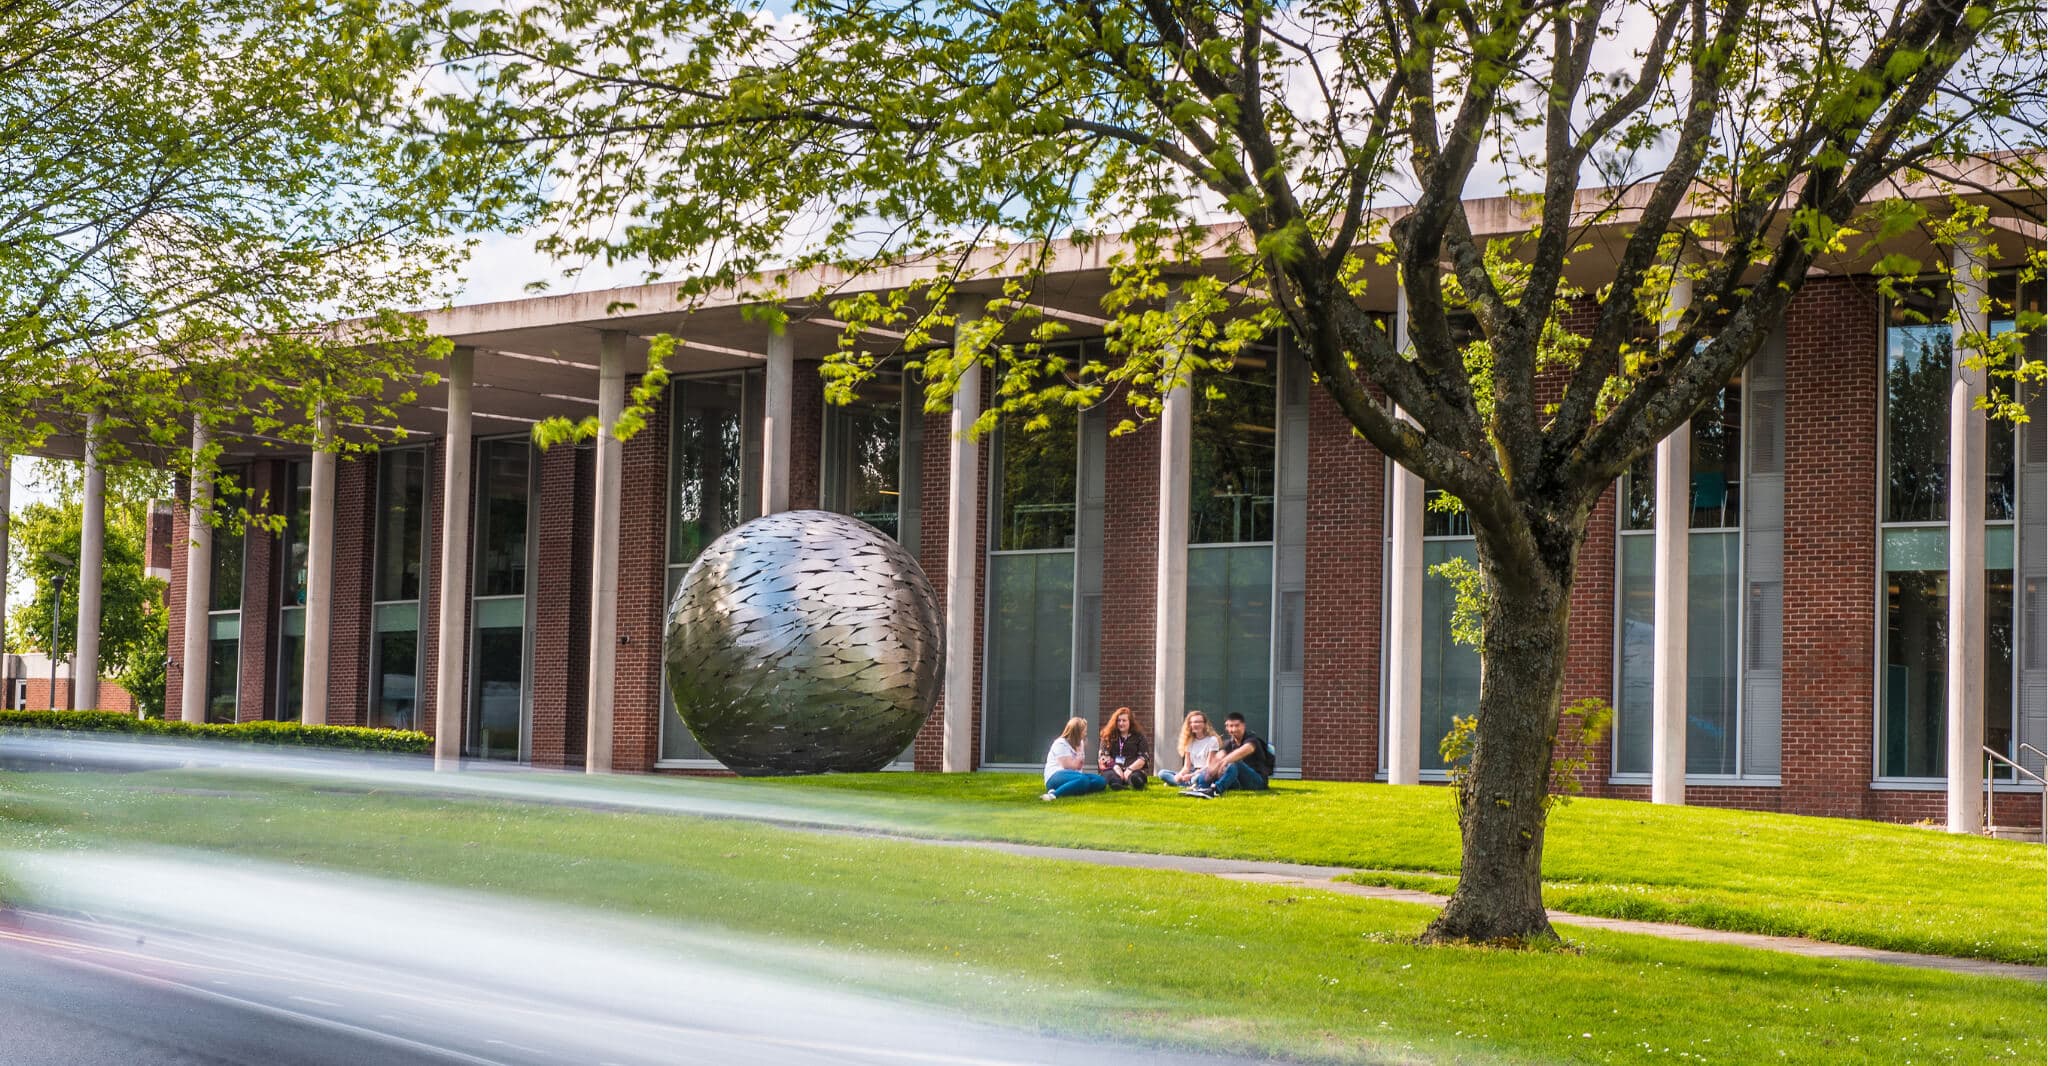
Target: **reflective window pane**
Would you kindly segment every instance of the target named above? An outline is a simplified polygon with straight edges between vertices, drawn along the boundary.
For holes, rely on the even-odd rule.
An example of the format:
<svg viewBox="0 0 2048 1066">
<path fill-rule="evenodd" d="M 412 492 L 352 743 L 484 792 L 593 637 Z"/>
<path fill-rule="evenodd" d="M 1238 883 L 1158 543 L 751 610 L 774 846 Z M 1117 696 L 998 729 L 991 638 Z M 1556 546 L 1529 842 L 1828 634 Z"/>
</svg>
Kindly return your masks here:
<svg viewBox="0 0 2048 1066">
<path fill-rule="evenodd" d="M 481 624 L 483 612 L 479 610 L 480 622 L 474 643 L 475 656 L 471 666 L 471 754 L 477 758 L 514 761 L 520 757 L 520 737 L 523 717 L 525 633 L 522 625 L 489 626 Z"/>
<path fill-rule="evenodd" d="M 987 649 L 987 760 L 997 763 L 1039 764 L 1046 748 L 1072 713 L 1072 683 L 1074 554 L 1070 552 L 1033 552 L 1018 554 L 992 554 L 989 559 L 989 639 Z"/>
<path fill-rule="evenodd" d="M 899 534 L 899 495 L 901 471 L 903 374 L 899 371 L 882 370 L 862 385 L 854 401 L 844 406 L 828 404 L 825 409 L 822 490 L 825 508 L 863 520 L 894 538 Z"/>
<path fill-rule="evenodd" d="M 997 445 L 1000 458 L 998 527 L 995 533 L 999 551 L 1074 548 L 1076 531 L 1078 418 L 1072 409 L 1060 408 L 1048 413 L 1052 424 L 1042 429 L 1026 430 L 1022 418 L 1005 419 Z"/>
<path fill-rule="evenodd" d="M 245 550 L 244 545 L 245 532 L 223 527 L 213 529 L 211 589 L 209 608 L 214 611 L 238 610 L 241 606 Z"/>
<path fill-rule="evenodd" d="M 705 380 L 689 379 L 676 384 L 671 433 L 669 564 L 689 564 L 712 541 L 747 518 L 743 477 L 743 384 L 738 377 Z"/>
<path fill-rule="evenodd" d="M 372 642 L 371 683 L 372 690 L 368 725 L 376 728 L 403 729 L 417 728 L 419 642 L 416 628 L 375 633 Z"/>
<path fill-rule="evenodd" d="M 1737 772 L 1738 742 L 1737 723 L 1740 592 L 1740 535 L 1735 533 L 1695 533 L 1690 536 L 1687 647 L 1687 774 L 1732 775 Z"/>
<path fill-rule="evenodd" d="M 209 642 L 207 670 L 205 721 L 212 723 L 231 723 L 237 720 L 237 710 L 239 679 L 239 639 L 216 637 Z"/>
<path fill-rule="evenodd" d="M 373 597 L 379 601 L 417 600 L 420 596 L 423 559 L 428 454 L 423 448 L 380 453 L 377 480 L 376 570 Z"/>
<path fill-rule="evenodd" d="M 1456 599 L 1453 583 L 1433 572 L 1433 568 L 1455 557 L 1477 562 L 1476 546 L 1471 539 L 1425 541 L 1423 548 L 1424 567 L 1420 738 L 1422 770 L 1443 770 L 1447 766 L 1441 755 L 1441 742 L 1453 727 L 1453 717 L 1471 716 L 1477 712 L 1481 674 L 1479 649 L 1453 641 L 1452 620 Z"/>
<path fill-rule="evenodd" d="M 1652 770 L 1654 625 L 1655 621 L 1654 571 L 1654 536 L 1638 535 L 1621 537 L 1620 608 L 1620 668 L 1614 772 L 1624 774 L 1649 774 Z"/>
<path fill-rule="evenodd" d="M 1185 692 L 1185 708 L 1205 710 L 1218 723 L 1229 712 L 1242 713 L 1252 731 L 1269 736 L 1273 548 L 1268 545 L 1192 548 L 1188 554 Z"/>
<path fill-rule="evenodd" d="M 1277 395 L 1274 350 L 1256 346 L 1241 353 L 1231 371 L 1201 376 L 1193 383 L 1189 543 L 1218 544 L 1268 542 L 1273 539 L 1277 449 Z"/>
<path fill-rule="evenodd" d="M 478 449 L 478 484 L 475 540 L 476 568 L 476 596 L 522 595 L 526 590 L 527 542 L 531 447 L 524 439 L 483 442 Z"/>
<path fill-rule="evenodd" d="M 283 541 L 284 572 L 281 580 L 283 603 L 287 606 L 305 606 L 308 566 L 308 534 L 312 496 L 310 462 L 301 460 L 290 463 L 287 472 L 287 496 L 289 507 Z"/>
<path fill-rule="evenodd" d="M 1945 290 L 1937 295 L 1914 294 L 1894 301 L 1890 309 L 1885 366 L 1885 469 L 1883 522 L 1938 522 L 1947 518 L 1948 436 L 1948 397 L 1952 364 L 1953 330 L 1944 318 L 1948 310 Z"/>
</svg>

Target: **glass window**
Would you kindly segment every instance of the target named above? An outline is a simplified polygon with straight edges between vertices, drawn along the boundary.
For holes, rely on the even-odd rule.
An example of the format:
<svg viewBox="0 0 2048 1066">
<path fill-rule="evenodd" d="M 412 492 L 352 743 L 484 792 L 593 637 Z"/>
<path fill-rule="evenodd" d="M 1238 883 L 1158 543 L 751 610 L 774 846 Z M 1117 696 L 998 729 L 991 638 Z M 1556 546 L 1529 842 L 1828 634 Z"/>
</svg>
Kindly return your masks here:
<svg viewBox="0 0 2048 1066">
<path fill-rule="evenodd" d="M 712 540 L 740 524 L 752 509 L 742 478 L 742 422 L 743 382 L 737 377 L 706 380 L 690 379 L 677 384 L 671 429 L 669 565 L 687 566 Z"/>
<path fill-rule="evenodd" d="M 476 553 L 476 597 L 523 595 L 526 590 L 527 544 L 529 500 L 530 447 L 525 440 L 488 441 L 479 446 L 478 508 L 475 539 Z"/>
<path fill-rule="evenodd" d="M 241 606 L 244 563 L 244 531 L 223 527 L 213 529 L 212 560 L 212 571 L 209 609 L 213 611 L 238 611 Z"/>
<path fill-rule="evenodd" d="M 1732 776 L 1739 772 L 1741 613 L 1741 545 L 1743 446 L 1743 386 L 1739 380 L 1726 385 L 1691 421 L 1687 614 L 1686 771 L 1689 775 Z M 1638 458 L 1621 485 L 1619 702 L 1614 747 L 1615 773 L 1651 773 L 1654 715 L 1653 664 L 1655 629 L 1655 453 Z"/>
<path fill-rule="evenodd" d="M 472 606 L 473 644 L 469 686 L 470 712 L 468 717 L 470 754 L 483 759 L 521 759 L 526 700 L 527 588 L 532 449 L 525 439 L 485 441 L 478 446 L 478 470 L 476 559 L 477 587 Z"/>
<path fill-rule="evenodd" d="M 428 452 L 421 448 L 379 454 L 376 542 L 377 566 L 373 599 L 380 602 L 418 600 L 421 594 L 421 576 L 424 563 L 424 540 Z"/>
<path fill-rule="evenodd" d="M 1202 709 L 1218 722 L 1228 712 L 1242 713 L 1253 732 L 1269 735 L 1273 549 L 1270 545 L 1192 547 L 1188 556 L 1185 697 L 1186 709 Z"/>
<path fill-rule="evenodd" d="M 1074 555 L 1071 551 L 992 553 L 990 571 L 987 761 L 994 763 L 1037 763 L 1071 713 Z"/>
<path fill-rule="evenodd" d="M 1194 545 L 1269 542 L 1273 539 L 1277 451 L 1277 391 L 1273 353 L 1267 348 L 1251 348 L 1239 355 L 1231 371 L 1200 377 L 1193 384 L 1189 542 Z"/>
<path fill-rule="evenodd" d="M 212 619 L 214 631 L 208 646 L 205 720 L 210 723 L 231 723 L 237 720 L 239 680 L 239 618 L 217 616 Z"/>
<path fill-rule="evenodd" d="M 688 569 L 708 543 L 759 513 L 757 460 L 750 468 L 748 454 L 753 432 L 748 426 L 758 420 L 757 396 L 749 396 L 751 377 L 735 376 L 682 379 L 673 386 L 670 431 L 670 480 L 668 538 L 667 602 Z M 700 760 L 709 758 L 678 715 L 666 683 L 662 687 L 663 720 L 660 733 L 661 760 Z"/>
<path fill-rule="evenodd" d="M 1454 584 L 1433 572 L 1433 568 L 1456 557 L 1476 562 L 1478 552 L 1469 532 L 1424 541 L 1423 555 L 1424 565 L 1420 742 L 1422 770 L 1446 770 L 1440 743 L 1453 727 L 1453 717 L 1469 716 L 1477 712 L 1481 675 L 1481 660 L 1478 648 L 1453 641 L 1452 620 L 1456 597 Z M 1464 512 L 1454 512 L 1455 518 L 1464 519 Z"/>
<path fill-rule="evenodd" d="M 1073 644 L 1079 421 L 1074 411 L 1063 409 L 1050 412 L 1050 426 L 1027 431 L 1024 418 L 1005 418 L 994 444 L 995 483 L 994 544 L 989 561 L 989 616 L 986 759 L 995 763 L 1037 763 L 1073 710 Z"/>
<path fill-rule="evenodd" d="M 825 408 L 822 483 L 824 508 L 861 519 L 892 537 L 898 537 L 902 448 L 904 377 L 901 371 L 884 369 L 862 384 L 854 400 L 845 406 L 829 404 Z"/>
<path fill-rule="evenodd" d="M 376 564 L 372 625 L 368 724 L 374 728 L 418 729 L 420 658 L 419 638 L 421 579 L 424 561 L 428 453 L 423 448 L 380 453 L 377 463 Z"/>
<path fill-rule="evenodd" d="M 1930 291 L 1902 295 L 1889 306 L 1885 357 L 1883 519 L 1881 545 L 1885 634 L 1882 643 L 1880 777 L 1941 778 L 1946 774 L 1946 700 L 1949 596 L 1948 547 L 1949 396 L 1954 355 L 1948 290 L 1938 286 Z M 2012 754 L 2016 708 L 2013 678 L 2016 598 L 2014 594 L 2013 529 L 2018 507 L 2014 429 L 2010 423 L 1993 421 L 1986 428 L 1986 616 L 1984 745 Z M 2013 329 L 2010 278 L 1993 278 L 1989 328 L 1994 335 Z"/>
</svg>

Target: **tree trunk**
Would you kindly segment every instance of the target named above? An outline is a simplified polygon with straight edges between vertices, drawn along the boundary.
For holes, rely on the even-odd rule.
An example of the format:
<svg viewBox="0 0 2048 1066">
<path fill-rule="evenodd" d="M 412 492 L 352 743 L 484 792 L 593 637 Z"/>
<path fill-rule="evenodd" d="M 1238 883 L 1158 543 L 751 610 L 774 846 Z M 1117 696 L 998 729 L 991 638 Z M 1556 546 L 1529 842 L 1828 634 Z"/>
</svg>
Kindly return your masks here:
<svg viewBox="0 0 2048 1066">
<path fill-rule="evenodd" d="M 1577 540 L 1565 536 L 1560 559 L 1503 561 L 1481 536 L 1478 554 L 1489 592 L 1482 637 L 1483 671 L 1472 754 L 1459 796 L 1462 840 L 1462 873 L 1453 897 L 1423 935 L 1426 941 L 1518 942 L 1556 940 L 1541 898 L 1541 867 L 1550 773 L 1558 726 L 1568 640 L 1569 603 Z"/>
</svg>

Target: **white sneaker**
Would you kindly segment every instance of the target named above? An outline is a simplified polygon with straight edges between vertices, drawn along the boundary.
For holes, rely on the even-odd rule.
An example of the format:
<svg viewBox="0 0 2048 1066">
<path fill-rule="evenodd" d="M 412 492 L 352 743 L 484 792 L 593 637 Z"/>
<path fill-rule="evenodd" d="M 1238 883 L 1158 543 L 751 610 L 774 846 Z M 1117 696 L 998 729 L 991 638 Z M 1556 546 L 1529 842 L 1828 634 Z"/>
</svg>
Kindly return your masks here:
<svg viewBox="0 0 2048 1066">
<path fill-rule="evenodd" d="M 1041 800 L 1049 802 L 1054 800 L 1058 797 L 1055 792 L 1048 790 L 1041 795 Z"/>
</svg>

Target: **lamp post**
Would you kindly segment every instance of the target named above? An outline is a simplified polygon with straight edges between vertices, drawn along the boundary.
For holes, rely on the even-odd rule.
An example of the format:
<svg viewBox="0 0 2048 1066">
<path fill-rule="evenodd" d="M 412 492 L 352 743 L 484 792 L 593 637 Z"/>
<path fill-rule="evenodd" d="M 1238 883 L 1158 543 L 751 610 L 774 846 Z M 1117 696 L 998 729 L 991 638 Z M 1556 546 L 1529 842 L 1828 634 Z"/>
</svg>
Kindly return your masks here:
<svg viewBox="0 0 2048 1066">
<path fill-rule="evenodd" d="M 57 707 L 56 685 L 57 681 L 58 642 L 64 574 L 74 569 L 78 565 L 72 557 L 53 551 L 44 551 L 43 558 L 56 568 L 51 609 L 49 647 L 50 666 L 49 699 L 50 709 L 54 711 Z"/>
</svg>

